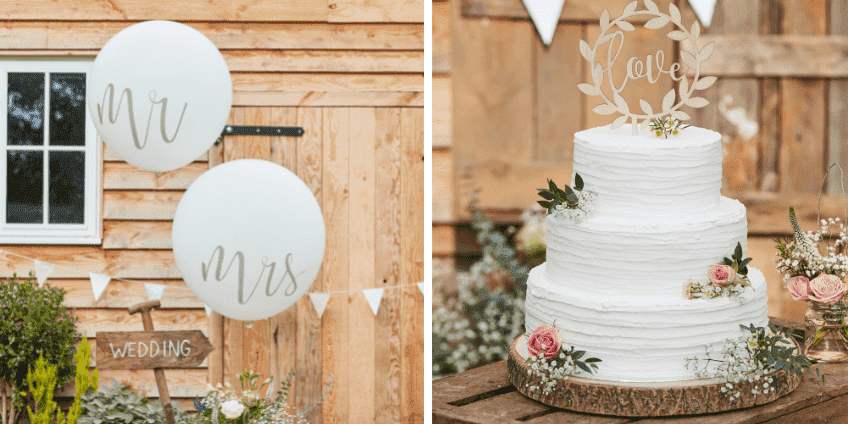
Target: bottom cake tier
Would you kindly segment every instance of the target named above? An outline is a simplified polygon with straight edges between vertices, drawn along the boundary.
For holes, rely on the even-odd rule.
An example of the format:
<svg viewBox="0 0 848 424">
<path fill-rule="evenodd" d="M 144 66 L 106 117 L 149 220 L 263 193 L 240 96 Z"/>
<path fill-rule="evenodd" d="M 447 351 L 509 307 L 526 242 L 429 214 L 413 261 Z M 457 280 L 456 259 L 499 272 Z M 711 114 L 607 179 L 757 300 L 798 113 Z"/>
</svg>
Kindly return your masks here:
<svg viewBox="0 0 848 424">
<path fill-rule="evenodd" d="M 531 270 L 527 285 L 525 326 L 528 333 L 541 324 L 555 325 L 565 346 L 572 346 L 602 360 L 597 372 L 587 378 L 625 382 L 649 382 L 690 380 L 698 378 L 686 365 L 686 358 L 704 358 L 706 349 L 718 353 L 724 341 L 744 335 L 739 325 L 768 326 L 766 280 L 759 270 L 749 267 L 748 275 L 753 289 L 749 288 L 738 298 L 688 299 L 684 296 L 685 281 L 681 281 L 679 294 L 641 296 L 633 294 L 604 297 L 595 292 L 582 292 L 571 287 L 567 289 L 545 277 L 545 263 Z"/>
</svg>

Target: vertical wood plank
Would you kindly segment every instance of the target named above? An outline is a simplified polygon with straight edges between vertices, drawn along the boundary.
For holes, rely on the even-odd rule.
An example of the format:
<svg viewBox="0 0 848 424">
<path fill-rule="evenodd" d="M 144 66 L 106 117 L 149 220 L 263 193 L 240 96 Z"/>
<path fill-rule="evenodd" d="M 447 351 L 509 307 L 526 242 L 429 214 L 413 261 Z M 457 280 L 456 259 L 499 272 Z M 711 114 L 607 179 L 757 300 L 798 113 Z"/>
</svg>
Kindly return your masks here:
<svg viewBox="0 0 848 424">
<path fill-rule="evenodd" d="M 781 81 L 781 96 L 782 100 L 781 117 L 782 128 L 780 161 L 781 165 L 781 192 L 818 192 L 824 172 L 825 148 L 827 142 L 825 135 L 827 117 L 825 107 L 826 81 L 818 79 L 794 78 L 786 78 Z M 822 19 L 827 13 L 826 2 L 821 0 L 787 0 L 783 2 L 785 10 L 792 12 L 783 14 L 783 34 L 810 35 L 822 35 L 827 33 L 826 19 Z"/>
<path fill-rule="evenodd" d="M 557 165 L 570 169 L 572 165 L 573 143 L 574 133 L 580 131 L 586 111 L 583 106 L 584 96 L 577 87 L 582 82 L 582 71 L 583 61 L 579 52 L 579 41 L 582 36 L 582 26 L 578 24 L 560 24 L 556 32 L 552 44 L 546 48 L 539 39 L 534 40 L 536 68 L 535 82 L 537 134 L 533 161 L 552 162 Z"/>
<path fill-rule="evenodd" d="M 759 115 L 760 129 L 760 177 L 759 190 L 774 192 L 779 190 L 780 165 L 779 161 L 781 140 L 781 94 L 779 78 L 763 78 L 761 82 L 761 107 Z M 761 14 L 760 29 L 760 34 L 769 35 L 781 34 L 782 8 L 782 2 L 778 0 L 761 0 L 760 5 Z"/>
<path fill-rule="evenodd" d="M 272 340 L 269 319 L 254 321 L 250 326 L 243 329 L 243 347 L 244 367 L 262 375 L 263 380 L 271 375 L 270 355 L 272 350 Z M 243 159 L 247 158 L 265 160 L 271 160 L 271 136 L 241 136 L 234 144 L 241 144 L 235 151 L 244 157 L 236 156 L 228 157 L 227 160 Z M 271 124 L 271 108 L 245 108 L 243 120 L 244 125 L 253 125 L 266 126 Z M 290 313 L 291 308 L 282 314 Z"/>
<path fill-rule="evenodd" d="M 424 281 L 424 229 L 427 225 L 424 221 L 424 141 L 423 136 L 424 114 L 422 109 L 405 108 L 401 112 L 402 126 L 401 151 L 401 284 L 407 285 Z M 425 370 L 430 368 L 431 364 L 424 364 L 424 331 L 428 331 L 423 320 L 424 314 L 424 298 L 417 286 L 407 286 L 402 289 L 401 310 L 401 341 L 402 357 L 401 380 L 401 413 L 402 423 L 424 423 L 424 382 Z"/>
<path fill-rule="evenodd" d="M 213 311 L 210 316 L 210 321 L 209 336 L 213 349 L 208 358 L 209 369 L 209 383 L 213 386 L 224 383 L 224 377 L 225 367 L 224 362 L 225 358 L 224 354 L 225 348 L 225 318 L 220 314 Z M 211 146 L 208 153 L 208 165 L 210 169 L 222 163 L 225 139 L 223 139 L 219 144 Z M 230 116 L 227 122 L 234 125 L 234 117 L 235 109 L 231 109 Z"/>
<path fill-rule="evenodd" d="M 839 163 L 842 168 L 848 172 L 848 130 L 845 123 L 848 122 L 848 79 L 831 79 L 829 83 L 828 123 L 829 151 L 828 163 Z M 848 0 L 830 0 L 830 23 L 829 34 L 834 35 L 848 36 Z M 828 188 L 831 193 L 841 193 L 840 175 L 834 172 L 829 177 Z"/>
<path fill-rule="evenodd" d="M 301 341 L 297 329 L 302 317 L 299 311 L 300 299 L 297 304 L 282 312 L 268 319 L 268 338 L 272 351 L 271 373 L 274 377 L 275 390 L 279 389 L 280 385 L 291 371 L 298 371 L 296 364 L 298 351 L 297 346 Z M 284 167 L 293 172 L 297 172 L 297 155 L 298 137 L 281 137 L 271 136 L 269 146 L 269 160 Z M 279 125 L 294 126 L 298 125 L 296 108 L 273 108 L 270 113 L 270 125 Z M 298 382 L 294 382 L 289 391 L 290 399 L 294 399 L 299 389 Z"/>
<path fill-rule="evenodd" d="M 297 153 L 298 137 L 272 136 L 270 146 L 270 161 L 283 166 L 293 172 L 296 172 L 297 162 Z M 297 115 L 299 109 L 292 107 L 276 107 L 271 110 L 271 125 L 278 126 L 298 126 Z"/>
<path fill-rule="evenodd" d="M 375 208 L 376 217 L 375 254 L 375 270 L 377 287 L 386 287 L 381 305 L 375 320 L 375 410 L 377 423 L 401 423 L 400 350 L 400 334 L 401 292 L 397 287 L 401 282 L 400 259 L 401 239 L 401 179 L 400 175 L 401 157 L 400 146 L 402 134 L 401 108 L 381 108 L 376 110 L 375 122 L 376 126 L 376 149 L 375 158 L 376 180 L 376 191 L 379 195 Z"/>
<path fill-rule="evenodd" d="M 349 282 L 350 251 L 349 247 L 350 187 L 349 178 L 350 156 L 350 108 L 325 108 L 323 112 L 323 128 L 322 135 L 323 167 L 322 171 L 323 189 L 322 198 L 327 240 L 322 270 L 323 288 L 327 291 L 345 291 L 350 289 Z M 333 377 L 334 388 L 325 400 L 322 409 L 322 416 L 324 424 L 349 422 L 349 395 L 348 386 L 351 376 L 359 375 L 355 372 L 351 373 L 349 368 L 348 297 L 345 293 L 331 295 L 323 316 L 322 335 L 322 354 L 323 374 Z"/>
<path fill-rule="evenodd" d="M 350 221 L 349 225 L 350 239 L 350 290 L 366 289 L 375 287 L 375 149 L 375 108 L 353 108 L 350 113 L 351 124 L 350 131 Z M 374 400 L 375 381 L 369 377 L 374 375 L 375 365 L 375 318 L 362 292 L 353 291 L 350 296 L 349 305 L 349 338 L 356 341 L 350 345 L 350 370 L 358 376 L 366 376 L 350 380 L 350 394 L 349 405 L 351 422 L 373 422 L 375 417 Z"/>
<path fill-rule="evenodd" d="M 297 302 L 297 344 L 296 367 L 297 371 L 296 392 L 294 404 L 300 411 L 320 400 L 323 389 L 322 378 L 322 339 L 321 322 L 308 297 L 304 296 Z M 309 186 L 319 203 L 322 204 L 322 156 L 323 112 L 321 108 L 299 108 L 297 112 L 297 124 L 305 129 L 304 136 L 297 139 L 297 175 Z M 308 422 L 319 424 L 322 420 L 320 408 L 310 411 L 306 418 Z M 308 292 L 319 292 L 323 290 L 322 271 L 320 271 Z"/>
</svg>

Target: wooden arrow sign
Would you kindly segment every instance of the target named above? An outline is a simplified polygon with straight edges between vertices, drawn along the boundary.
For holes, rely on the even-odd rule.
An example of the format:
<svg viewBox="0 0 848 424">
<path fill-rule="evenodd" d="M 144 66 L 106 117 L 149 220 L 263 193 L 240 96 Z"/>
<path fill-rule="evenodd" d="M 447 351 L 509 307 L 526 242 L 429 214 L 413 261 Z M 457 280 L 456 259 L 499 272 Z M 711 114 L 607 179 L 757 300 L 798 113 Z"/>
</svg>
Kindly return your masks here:
<svg viewBox="0 0 848 424">
<path fill-rule="evenodd" d="M 198 367 L 212 350 L 213 346 L 200 330 L 188 331 L 154 331 L 132 332 L 100 332 L 96 334 L 97 344 L 96 368 L 101 369 L 136 369 L 177 368 Z"/>
</svg>

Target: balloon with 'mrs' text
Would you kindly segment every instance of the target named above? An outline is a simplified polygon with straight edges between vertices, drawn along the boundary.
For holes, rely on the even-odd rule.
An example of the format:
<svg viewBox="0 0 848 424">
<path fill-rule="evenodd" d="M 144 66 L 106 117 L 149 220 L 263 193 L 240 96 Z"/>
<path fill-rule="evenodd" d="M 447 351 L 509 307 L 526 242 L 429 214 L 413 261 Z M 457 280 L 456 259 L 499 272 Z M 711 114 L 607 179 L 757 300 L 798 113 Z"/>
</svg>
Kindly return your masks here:
<svg viewBox="0 0 848 424">
<path fill-rule="evenodd" d="M 220 135 L 229 116 L 232 103 L 232 82 L 227 64 L 216 46 L 200 32 L 186 25 L 168 21 L 148 21 L 133 25 L 119 32 L 106 43 L 97 56 L 88 77 L 87 98 L 88 107 L 99 135 L 111 150 L 122 159 L 140 169 L 162 172 L 176 169 L 191 163 L 207 151 Z"/>
<path fill-rule="evenodd" d="M 325 228 L 322 213 L 314 194 L 300 178 L 282 166 L 263 160 L 243 159 L 223 163 L 205 172 L 187 189 L 178 206 L 173 221 L 172 242 L 175 261 L 185 282 L 204 303 L 219 313 L 232 319 L 252 321 L 271 317 L 285 310 L 306 293 L 318 274 L 323 259 L 325 244 Z"/>
</svg>

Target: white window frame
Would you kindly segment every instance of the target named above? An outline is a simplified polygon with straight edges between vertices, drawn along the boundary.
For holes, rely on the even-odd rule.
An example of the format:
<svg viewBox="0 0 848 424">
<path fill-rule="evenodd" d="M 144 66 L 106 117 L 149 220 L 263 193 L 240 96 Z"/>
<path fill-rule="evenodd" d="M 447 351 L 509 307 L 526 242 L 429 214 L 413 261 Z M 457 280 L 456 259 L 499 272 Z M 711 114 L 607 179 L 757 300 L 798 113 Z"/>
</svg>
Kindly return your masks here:
<svg viewBox="0 0 848 424">
<path fill-rule="evenodd" d="M 49 146 L 49 112 L 51 91 L 49 73 L 82 73 L 89 74 L 93 65 L 93 59 L 0 59 L 0 98 L 4 103 L 0 125 L 0 190 L 4 194 L 0 203 L 0 244 L 52 244 L 75 245 L 100 245 L 102 241 L 102 216 L 101 212 L 103 195 L 102 184 L 102 149 L 93 120 L 86 105 L 85 149 L 74 146 Z M 49 224 L 49 193 L 47 186 L 49 179 L 49 155 L 44 155 L 44 224 L 34 224 L 6 223 L 7 175 L 7 150 L 17 150 L 54 151 L 58 150 L 85 151 L 85 155 L 84 224 Z M 36 72 L 45 74 L 45 108 L 44 143 L 40 146 L 9 146 L 7 138 L 8 124 L 8 76 L 9 72 Z"/>
</svg>

